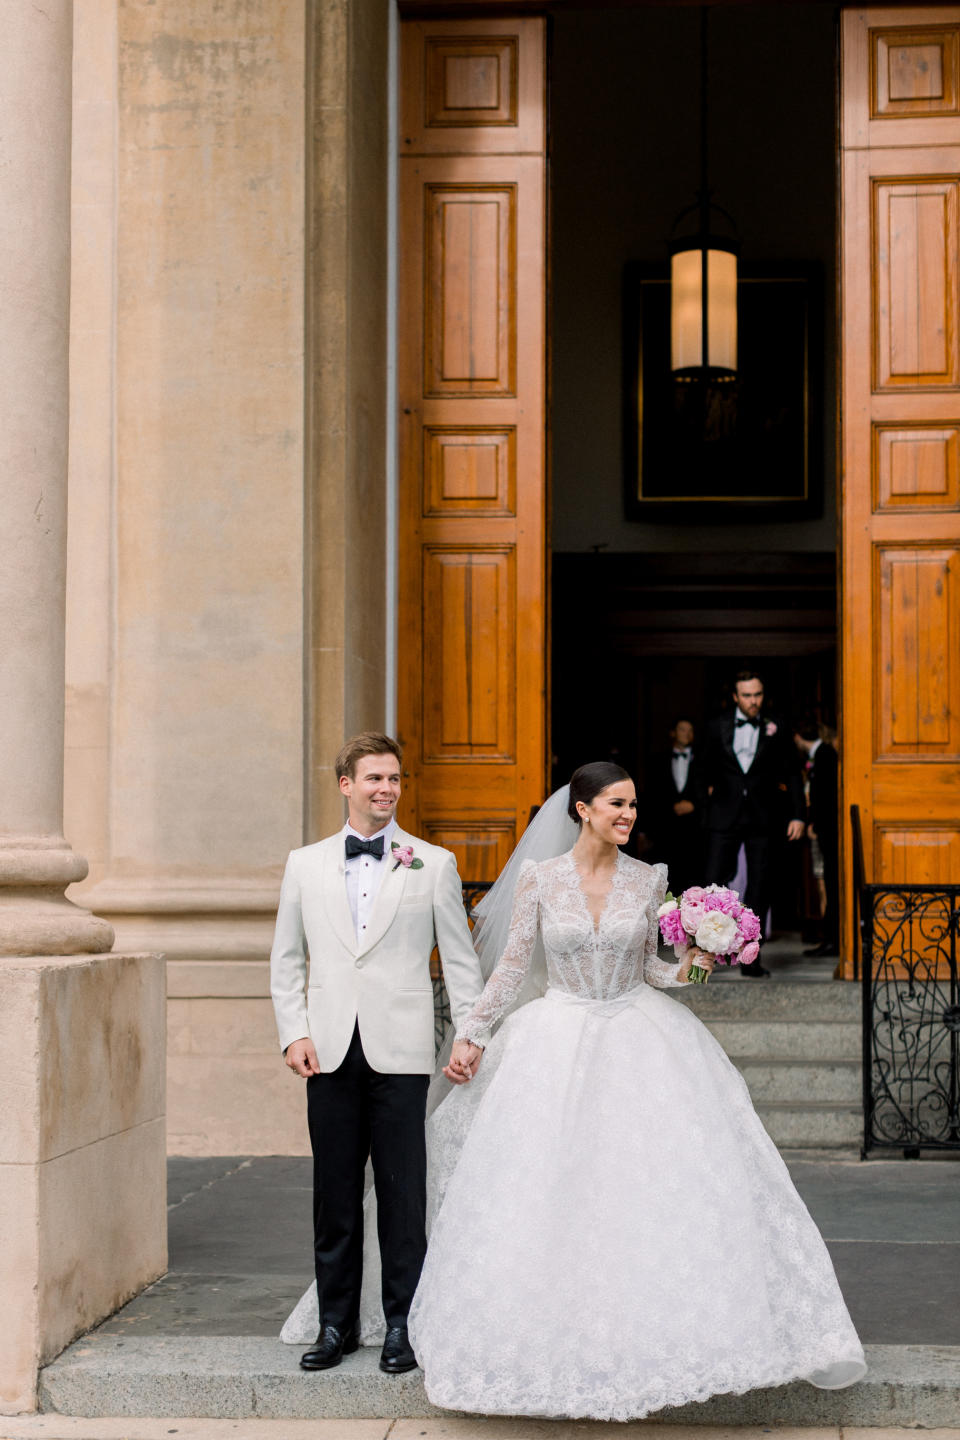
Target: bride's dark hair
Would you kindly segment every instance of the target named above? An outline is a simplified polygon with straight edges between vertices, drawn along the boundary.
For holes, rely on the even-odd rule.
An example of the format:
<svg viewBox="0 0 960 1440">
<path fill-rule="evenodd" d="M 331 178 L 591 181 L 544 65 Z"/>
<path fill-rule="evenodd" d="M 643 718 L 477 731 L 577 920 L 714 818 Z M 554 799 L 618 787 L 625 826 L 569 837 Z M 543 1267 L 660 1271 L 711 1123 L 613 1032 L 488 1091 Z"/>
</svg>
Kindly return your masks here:
<svg viewBox="0 0 960 1440">
<path fill-rule="evenodd" d="M 610 761 L 591 762 L 578 768 L 574 773 L 569 783 L 568 814 L 575 823 L 580 824 L 581 820 L 576 808 L 578 802 L 588 805 L 604 790 L 609 786 L 633 778 L 622 767 Z"/>
</svg>

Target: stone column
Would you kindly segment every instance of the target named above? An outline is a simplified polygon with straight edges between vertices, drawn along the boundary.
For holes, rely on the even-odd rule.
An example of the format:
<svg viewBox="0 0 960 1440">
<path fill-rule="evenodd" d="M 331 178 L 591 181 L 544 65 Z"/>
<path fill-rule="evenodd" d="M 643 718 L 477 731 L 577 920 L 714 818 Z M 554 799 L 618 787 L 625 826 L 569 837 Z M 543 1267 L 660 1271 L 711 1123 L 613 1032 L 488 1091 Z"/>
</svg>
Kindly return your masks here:
<svg viewBox="0 0 960 1440">
<path fill-rule="evenodd" d="M 0 1291 L 4 1328 L 0 1354 L 0 1413 L 13 1414 L 36 1407 L 38 1369 L 79 1333 L 93 1325 L 166 1269 L 164 1102 L 164 974 L 161 956 L 110 954 L 112 927 L 65 899 L 64 887 L 88 871 L 62 836 L 69 299 L 72 0 L 0 0 L 0 380 L 0 1234 L 3 1238 Z"/>
<path fill-rule="evenodd" d="M 4 314 L 0 362 L 0 626 L 0 955 L 60 955 L 108 951 L 114 941 L 111 926 L 65 899 L 64 886 L 87 875 L 86 861 L 73 853 L 62 834 L 70 214 L 72 0 L 46 0 L 42 6 L 2 0 L 4 44 L 0 48 L 0 302 Z"/>
</svg>

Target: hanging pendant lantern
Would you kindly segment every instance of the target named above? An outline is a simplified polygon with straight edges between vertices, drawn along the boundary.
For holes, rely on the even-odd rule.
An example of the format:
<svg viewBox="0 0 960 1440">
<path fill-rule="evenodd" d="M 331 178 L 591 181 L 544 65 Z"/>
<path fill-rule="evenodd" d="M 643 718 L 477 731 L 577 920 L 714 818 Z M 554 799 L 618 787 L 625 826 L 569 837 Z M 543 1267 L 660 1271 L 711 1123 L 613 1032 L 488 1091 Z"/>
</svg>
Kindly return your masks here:
<svg viewBox="0 0 960 1440">
<path fill-rule="evenodd" d="M 697 201 L 678 215 L 671 244 L 671 369 L 676 380 L 730 382 L 737 377 L 737 263 L 738 247 L 733 221 L 726 211 L 711 200 L 708 171 L 708 6 L 701 7 L 701 82 L 700 105 L 701 145 L 701 183 Z M 677 230 L 696 216 L 699 223 L 695 232 L 676 237 Z M 718 235 L 716 221 L 734 231 L 731 236 Z"/>
</svg>

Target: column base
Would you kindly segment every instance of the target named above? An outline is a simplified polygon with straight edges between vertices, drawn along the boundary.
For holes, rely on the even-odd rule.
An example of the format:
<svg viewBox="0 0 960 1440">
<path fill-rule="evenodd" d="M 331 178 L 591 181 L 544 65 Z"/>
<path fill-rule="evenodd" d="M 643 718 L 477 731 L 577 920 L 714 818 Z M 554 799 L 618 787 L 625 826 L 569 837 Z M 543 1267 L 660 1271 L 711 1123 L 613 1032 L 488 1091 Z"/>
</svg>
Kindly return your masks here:
<svg viewBox="0 0 960 1440">
<path fill-rule="evenodd" d="M 0 957 L 58 956 L 109 952 L 114 942 L 114 931 L 110 924 L 64 897 L 64 887 L 87 876 L 86 860 L 74 853 L 62 836 L 0 836 Z"/>
<path fill-rule="evenodd" d="M 0 965 L 0 1094 L 12 1098 L 0 1111 L 0 1232 L 9 1261 L 0 1275 L 0 1311 L 5 1316 L 4 1342 L 0 1349 L 0 1415 L 35 1409 L 38 1368 L 165 1271 L 167 1262 L 164 1094 L 164 964 L 158 955 L 108 955 L 11 958 Z"/>
</svg>

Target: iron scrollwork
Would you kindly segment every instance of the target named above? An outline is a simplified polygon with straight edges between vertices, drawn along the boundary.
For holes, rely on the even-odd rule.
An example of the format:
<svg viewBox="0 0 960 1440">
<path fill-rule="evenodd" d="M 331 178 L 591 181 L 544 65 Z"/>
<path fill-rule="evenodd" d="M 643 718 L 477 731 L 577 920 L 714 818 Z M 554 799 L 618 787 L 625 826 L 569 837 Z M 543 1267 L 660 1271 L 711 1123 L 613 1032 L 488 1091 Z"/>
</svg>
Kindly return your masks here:
<svg viewBox="0 0 960 1440">
<path fill-rule="evenodd" d="M 916 1156 L 921 1149 L 960 1149 L 960 994 L 957 969 L 957 945 L 960 928 L 960 885 L 864 885 L 859 896 L 861 933 L 864 1034 L 864 1155 L 875 1148 L 902 1148 L 907 1155 Z"/>
</svg>

